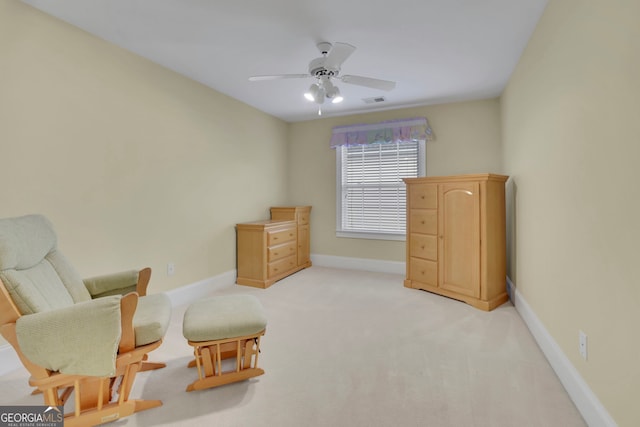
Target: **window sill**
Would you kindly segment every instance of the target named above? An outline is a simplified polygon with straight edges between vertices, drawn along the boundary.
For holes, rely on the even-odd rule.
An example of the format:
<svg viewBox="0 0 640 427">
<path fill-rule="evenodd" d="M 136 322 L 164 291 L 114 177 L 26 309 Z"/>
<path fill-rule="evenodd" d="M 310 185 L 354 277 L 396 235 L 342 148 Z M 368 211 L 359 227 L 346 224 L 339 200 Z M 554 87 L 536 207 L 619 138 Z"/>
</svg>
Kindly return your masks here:
<svg viewBox="0 0 640 427">
<path fill-rule="evenodd" d="M 371 239 L 376 240 L 406 241 L 406 235 L 404 234 L 379 233 L 371 232 L 342 231 L 341 231 L 336 231 L 336 237 L 341 238 Z"/>
</svg>

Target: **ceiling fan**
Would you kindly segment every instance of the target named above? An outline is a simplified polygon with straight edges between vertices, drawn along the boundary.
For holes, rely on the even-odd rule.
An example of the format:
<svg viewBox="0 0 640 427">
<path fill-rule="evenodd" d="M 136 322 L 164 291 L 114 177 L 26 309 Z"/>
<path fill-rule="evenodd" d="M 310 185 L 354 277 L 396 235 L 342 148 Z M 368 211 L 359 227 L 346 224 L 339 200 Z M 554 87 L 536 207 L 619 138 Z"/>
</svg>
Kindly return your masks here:
<svg viewBox="0 0 640 427">
<path fill-rule="evenodd" d="M 309 63 L 308 74 L 263 75 L 250 77 L 249 81 L 258 81 L 295 78 L 307 78 L 312 77 L 317 80 L 304 95 L 306 99 L 322 105 L 327 98 L 333 103 L 340 103 L 343 99 L 338 88 L 333 84 L 332 79 L 338 79 L 345 83 L 357 85 L 382 90 L 389 91 L 395 88 L 396 82 L 367 77 L 352 75 L 339 76 L 343 62 L 357 49 L 350 44 L 337 42 L 333 44 L 326 42 L 321 42 L 316 45 L 322 56 L 314 59 Z"/>
</svg>

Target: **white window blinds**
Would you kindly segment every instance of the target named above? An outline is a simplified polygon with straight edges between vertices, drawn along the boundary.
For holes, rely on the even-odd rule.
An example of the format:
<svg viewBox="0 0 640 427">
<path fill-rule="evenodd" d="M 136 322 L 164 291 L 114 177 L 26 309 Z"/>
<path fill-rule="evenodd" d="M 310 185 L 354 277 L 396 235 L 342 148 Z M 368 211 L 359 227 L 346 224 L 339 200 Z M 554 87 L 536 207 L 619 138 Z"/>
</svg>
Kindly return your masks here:
<svg viewBox="0 0 640 427">
<path fill-rule="evenodd" d="M 406 189 L 402 178 L 424 176 L 424 142 L 414 141 L 413 142 L 355 145 L 345 145 L 337 148 L 338 161 L 339 189 L 338 226 L 337 233 L 344 236 L 350 233 L 365 233 L 358 237 L 384 238 L 403 237 L 405 233 L 406 215 Z"/>
</svg>

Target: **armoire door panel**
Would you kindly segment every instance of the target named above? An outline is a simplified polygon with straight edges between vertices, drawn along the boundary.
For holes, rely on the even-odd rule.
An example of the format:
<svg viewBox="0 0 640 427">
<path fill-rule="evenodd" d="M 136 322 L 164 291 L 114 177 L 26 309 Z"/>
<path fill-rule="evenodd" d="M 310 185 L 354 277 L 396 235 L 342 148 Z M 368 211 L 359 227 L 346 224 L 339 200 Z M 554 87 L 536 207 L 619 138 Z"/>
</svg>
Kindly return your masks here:
<svg viewBox="0 0 640 427">
<path fill-rule="evenodd" d="M 479 294 L 480 212 L 479 184 L 475 181 L 467 183 L 452 183 L 442 184 L 439 194 L 441 208 L 439 225 L 440 257 L 441 264 L 440 273 L 440 283 L 442 288 L 478 298 Z"/>
</svg>

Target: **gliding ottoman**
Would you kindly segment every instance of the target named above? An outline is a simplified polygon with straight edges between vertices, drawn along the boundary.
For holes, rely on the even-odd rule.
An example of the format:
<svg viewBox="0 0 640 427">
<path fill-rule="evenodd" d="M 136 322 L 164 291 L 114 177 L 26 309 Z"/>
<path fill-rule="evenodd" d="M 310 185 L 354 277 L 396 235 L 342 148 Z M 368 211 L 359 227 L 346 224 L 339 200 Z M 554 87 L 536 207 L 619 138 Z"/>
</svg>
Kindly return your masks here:
<svg viewBox="0 0 640 427">
<path fill-rule="evenodd" d="M 199 390 L 244 380 L 264 374 L 264 370 L 257 367 L 260 339 L 265 333 L 267 322 L 263 308 L 257 297 L 250 295 L 227 295 L 204 299 L 191 304 L 185 312 L 183 324 L 183 335 L 194 348 L 195 360 L 189 363 L 189 367 L 197 366 L 198 379 L 187 387 L 187 391 Z M 223 370 L 223 360 L 225 360 L 225 369 Z M 230 370 L 227 365 L 233 365 Z"/>
</svg>

